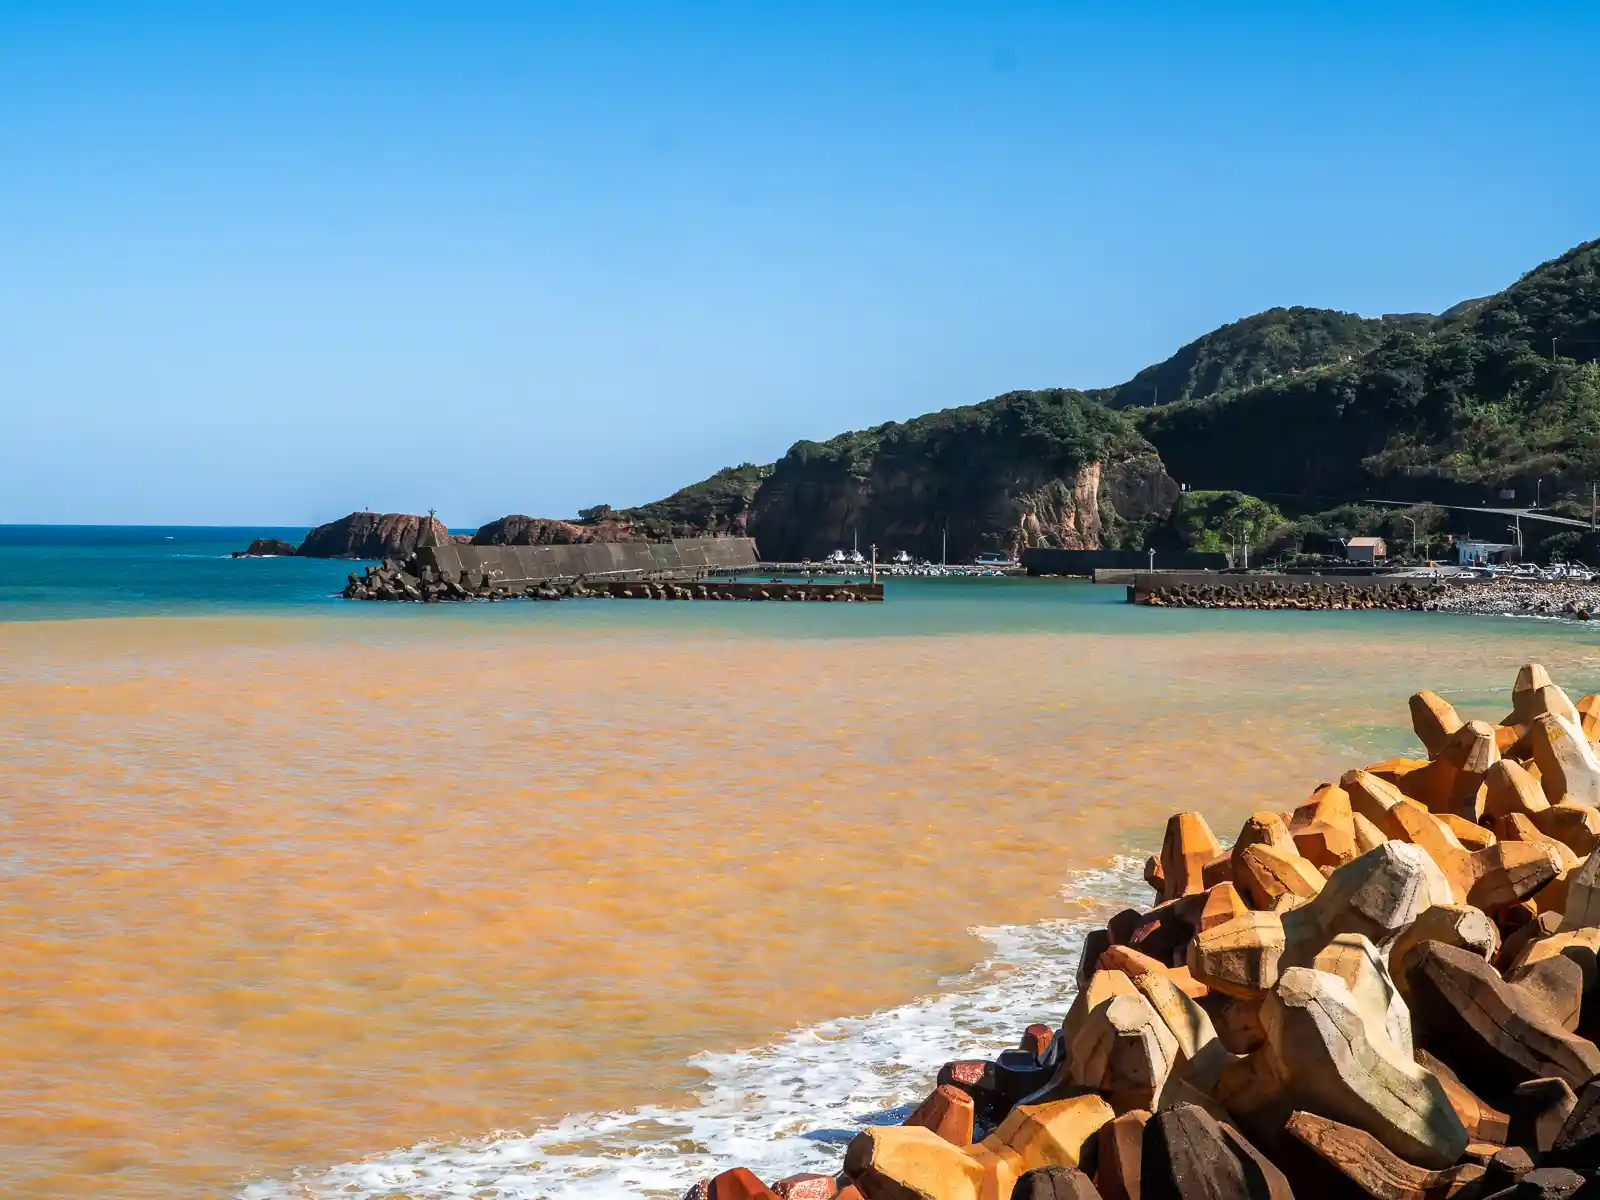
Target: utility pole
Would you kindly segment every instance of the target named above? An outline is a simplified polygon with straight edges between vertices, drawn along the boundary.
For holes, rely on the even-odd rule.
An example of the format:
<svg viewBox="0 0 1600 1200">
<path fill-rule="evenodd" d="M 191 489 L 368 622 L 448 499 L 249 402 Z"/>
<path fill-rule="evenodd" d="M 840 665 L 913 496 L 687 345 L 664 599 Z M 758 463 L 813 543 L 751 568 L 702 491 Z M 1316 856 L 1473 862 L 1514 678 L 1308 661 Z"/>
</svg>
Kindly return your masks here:
<svg viewBox="0 0 1600 1200">
<path fill-rule="evenodd" d="M 871 571 L 870 580 L 874 585 L 876 582 L 876 544 L 874 543 L 870 546 L 871 566 Z"/>
<path fill-rule="evenodd" d="M 941 545 L 941 566 L 948 565 L 947 545 L 948 533 L 948 523 L 946 522 L 942 530 Z"/>
<path fill-rule="evenodd" d="M 1595 531 L 1597 522 L 1597 507 L 1600 507 L 1600 489 L 1600 485 L 1592 482 L 1591 487 L 1591 532 Z"/>
</svg>

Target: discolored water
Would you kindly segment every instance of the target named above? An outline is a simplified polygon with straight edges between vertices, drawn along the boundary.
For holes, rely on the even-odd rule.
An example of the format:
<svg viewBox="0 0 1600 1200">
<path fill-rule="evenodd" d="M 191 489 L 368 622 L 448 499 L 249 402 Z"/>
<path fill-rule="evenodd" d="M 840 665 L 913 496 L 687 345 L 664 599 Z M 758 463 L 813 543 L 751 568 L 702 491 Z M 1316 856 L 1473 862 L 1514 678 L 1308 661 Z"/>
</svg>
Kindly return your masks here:
<svg viewBox="0 0 1600 1200">
<path fill-rule="evenodd" d="M 23 1197 L 669 1195 L 704 1171 L 745 1160 L 769 1176 L 835 1161 L 850 1130 L 916 1098 L 942 1057 L 1008 1044 L 1024 1024 L 1064 1012 L 1079 924 L 1144 891 L 1125 855 L 1149 851 L 1174 808 L 1203 808 L 1225 836 L 1255 807 L 1285 807 L 1346 767 L 1406 749 L 1404 696 L 1427 683 L 1497 718 L 1518 662 L 1539 657 L 1576 693 L 1600 687 L 1600 651 L 1586 629 L 1535 622 L 1375 614 L 1176 613 L 1123 607 L 1116 592 L 1073 584 L 893 584 L 882 609 L 605 603 L 385 609 L 340 605 L 302 588 L 290 605 L 201 604 L 187 615 L 0 622 L 0 907 L 8 946 L 0 966 L 0 1194 Z"/>
</svg>

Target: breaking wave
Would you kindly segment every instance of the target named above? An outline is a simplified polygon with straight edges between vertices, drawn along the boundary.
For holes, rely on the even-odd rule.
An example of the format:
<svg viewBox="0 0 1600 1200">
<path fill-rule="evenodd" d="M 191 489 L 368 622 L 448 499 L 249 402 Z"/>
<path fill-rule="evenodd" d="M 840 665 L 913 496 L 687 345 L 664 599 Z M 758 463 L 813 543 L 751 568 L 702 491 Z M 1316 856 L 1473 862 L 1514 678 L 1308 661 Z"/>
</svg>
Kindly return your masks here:
<svg viewBox="0 0 1600 1200">
<path fill-rule="evenodd" d="M 926 1093 L 939 1066 L 952 1057 L 990 1057 L 1014 1042 L 1032 1020 L 1057 1025 L 1073 998 L 1078 954 L 1089 920 L 1057 920 L 973 930 L 990 944 L 990 955 L 968 972 L 946 980 L 940 993 L 867 1016 L 838 1018 L 792 1032 L 763 1047 L 729 1053 L 702 1053 L 689 1061 L 708 1076 L 683 1108 L 653 1105 L 616 1112 L 573 1116 L 530 1132 L 499 1132 L 467 1142 L 423 1144 L 287 1179 L 250 1181 L 238 1193 L 239 1200 L 604 1200 L 680 1196 L 692 1182 L 734 1165 L 746 1165 L 769 1182 L 801 1171 L 836 1171 L 846 1142 L 864 1125 L 899 1122 Z M 1064 895 L 1091 908 L 1147 902 L 1139 861 L 1119 858 L 1111 867 L 1075 873 Z"/>
</svg>

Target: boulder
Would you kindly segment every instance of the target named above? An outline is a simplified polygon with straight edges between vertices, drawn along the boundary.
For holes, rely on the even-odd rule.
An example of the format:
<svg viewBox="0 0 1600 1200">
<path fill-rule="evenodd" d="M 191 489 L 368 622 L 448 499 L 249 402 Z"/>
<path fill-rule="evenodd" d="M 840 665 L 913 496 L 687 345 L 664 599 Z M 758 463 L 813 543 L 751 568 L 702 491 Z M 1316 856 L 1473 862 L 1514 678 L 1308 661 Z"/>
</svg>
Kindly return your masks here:
<svg viewBox="0 0 1600 1200">
<path fill-rule="evenodd" d="M 1342 1200 L 1346 1197 L 1375 1197 L 1384 1200 L 1430 1200 L 1457 1195 L 1476 1195 L 1472 1188 L 1485 1174 L 1483 1166 L 1470 1163 L 1431 1171 L 1401 1159 L 1368 1132 L 1303 1110 L 1290 1115 L 1284 1130 L 1296 1152 L 1286 1156 L 1300 1168 L 1295 1172 L 1302 1196 Z"/>
<path fill-rule="evenodd" d="M 1407 975 L 1414 1001 L 1411 1010 L 1416 1043 L 1450 1064 L 1467 1084 L 1494 1104 L 1500 1102 L 1517 1084 L 1540 1077 L 1559 1077 L 1578 1087 L 1600 1072 L 1600 1047 L 1566 1031 L 1546 1008 L 1502 977 L 1484 959 L 1470 951 L 1436 942 L 1424 942 L 1413 950 L 1408 960 Z"/>
<path fill-rule="evenodd" d="M 647 541 L 647 535 L 637 530 L 628 521 L 608 520 L 582 523 L 512 514 L 491 521 L 481 526 L 471 540 L 474 545 L 560 545 Z"/>
<path fill-rule="evenodd" d="M 238 557 L 293 556 L 297 553 L 294 544 L 275 538 L 258 538 L 253 540 L 246 550 L 233 552 L 233 557 Z"/>
<path fill-rule="evenodd" d="M 312 529 L 295 553 L 302 557 L 337 558 L 376 560 L 405 558 L 421 547 L 448 545 L 453 541 L 444 524 L 433 517 L 394 513 L 380 514 L 362 511 Z"/>
<path fill-rule="evenodd" d="M 1331 1117 L 1368 1132 L 1398 1156 L 1431 1169 L 1447 1167 L 1459 1158 L 1469 1139 L 1441 1083 L 1430 1071 L 1397 1052 L 1387 1030 L 1360 1006 L 1343 978 L 1296 966 L 1285 970 L 1277 987 L 1261 1007 L 1267 1042 L 1246 1060 L 1223 1070 L 1215 1095 L 1224 1106 L 1264 1136 L 1274 1136 L 1291 1110 L 1299 1109 Z"/>
<path fill-rule="evenodd" d="M 971 1097 L 965 1092 L 951 1084 L 939 1084 L 903 1124 L 910 1126 L 918 1126 L 928 1129 L 955 1146 L 969 1147 L 973 1141 L 975 1105 Z"/>
</svg>

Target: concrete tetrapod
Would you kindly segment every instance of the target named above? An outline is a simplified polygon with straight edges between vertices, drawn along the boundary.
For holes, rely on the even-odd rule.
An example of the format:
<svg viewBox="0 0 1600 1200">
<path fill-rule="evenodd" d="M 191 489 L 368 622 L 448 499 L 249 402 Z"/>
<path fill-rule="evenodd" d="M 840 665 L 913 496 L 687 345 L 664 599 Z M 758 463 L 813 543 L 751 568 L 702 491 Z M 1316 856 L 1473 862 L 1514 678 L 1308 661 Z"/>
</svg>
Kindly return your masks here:
<svg viewBox="0 0 1600 1200">
<path fill-rule="evenodd" d="M 1012 1200 L 1103 1200 L 1087 1175 L 1075 1167 L 1052 1166 L 1030 1170 L 1019 1179 L 1012 1195 Z"/>
<path fill-rule="evenodd" d="M 1290 1111 L 1301 1108 L 1365 1130 L 1406 1161 L 1431 1168 L 1443 1168 L 1457 1161 L 1468 1142 L 1467 1133 L 1436 1076 L 1399 1054 L 1381 1023 L 1362 1011 L 1343 978 L 1302 967 L 1285 969 L 1277 987 L 1261 1008 L 1267 1043 L 1242 1062 L 1223 1070 L 1215 1097 L 1265 1138 L 1276 1134 Z"/>
<path fill-rule="evenodd" d="M 1500 936 L 1497 928 L 1487 914 L 1471 905 L 1432 905 L 1423 911 L 1391 944 L 1388 951 L 1389 972 L 1402 998 L 1409 1004 L 1408 984 L 1405 975 L 1406 964 L 1411 951 L 1422 942 L 1432 940 L 1470 950 L 1491 962 L 1500 949 Z"/>
<path fill-rule="evenodd" d="M 1418 846 L 1390 840 L 1334 871 L 1319 894 L 1305 905 L 1282 915 L 1285 940 L 1282 966 L 1306 966 L 1338 933 L 1359 933 L 1378 947 L 1386 947 L 1420 916 L 1430 903 L 1425 854 Z"/>
<path fill-rule="evenodd" d="M 1072 1083 L 1107 1094 L 1116 1112 L 1138 1109 L 1154 1110 L 1180 1053 L 1177 1039 L 1144 996 L 1136 992 L 1131 995 L 1119 995 L 1093 1009 L 1070 1043 L 1068 1077 Z"/>
<path fill-rule="evenodd" d="M 1548 1011 L 1515 986 L 1506 982 L 1492 966 L 1472 952 L 1437 942 L 1424 942 L 1409 955 L 1407 976 L 1415 1002 L 1411 1012 L 1416 1043 L 1450 1064 L 1467 1084 L 1493 1103 L 1501 1103 L 1518 1084 L 1534 1078 L 1559 1077 L 1578 1088 L 1600 1073 L 1600 1047 L 1565 1030 Z"/>
<path fill-rule="evenodd" d="M 1305 1149 L 1291 1158 L 1300 1166 L 1301 1194 L 1340 1200 L 1344 1197 L 1374 1197 L 1380 1200 L 1432 1200 L 1457 1194 L 1484 1177 L 1484 1168 L 1474 1163 L 1430 1171 L 1403 1160 L 1366 1132 L 1308 1112 L 1296 1111 L 1289 1118 L 1284 1129 L 1293 1143 Z"/>
<path fill-rule="evenodd" d="M 1546 796 L 1552 803 L 1566 797 L 1575 802 L 1591 807 L 1600 806 L 1600 760 L 1577 722 L 1549 713 L 1542 713 L 1532 720 L 1529 739 L 1534 761 L 1540 772 L 1540 781 Z"/>
<path fill-rule="evenodd" d="M 1222 853 L 1222 848 L 1202 815 L 1196 812 L 1181 812 L 1169 819 L 1160 857 L 1163 885 L 1162 899 L 1168 901 L 1184 895 L 1204 891 L 1203 877 L 1205 865 Z"/>
<path fill-rule="evenodd" d="M 1103 1200 L 1141 1200 L 1141 1168 L 1143 1135 L 1151 1114 L 1144 1110 L 1130 1110 L 1102 1126 L 1098 1134 L 1098 1154 L 1095 1180 Z"/>
</svg>

